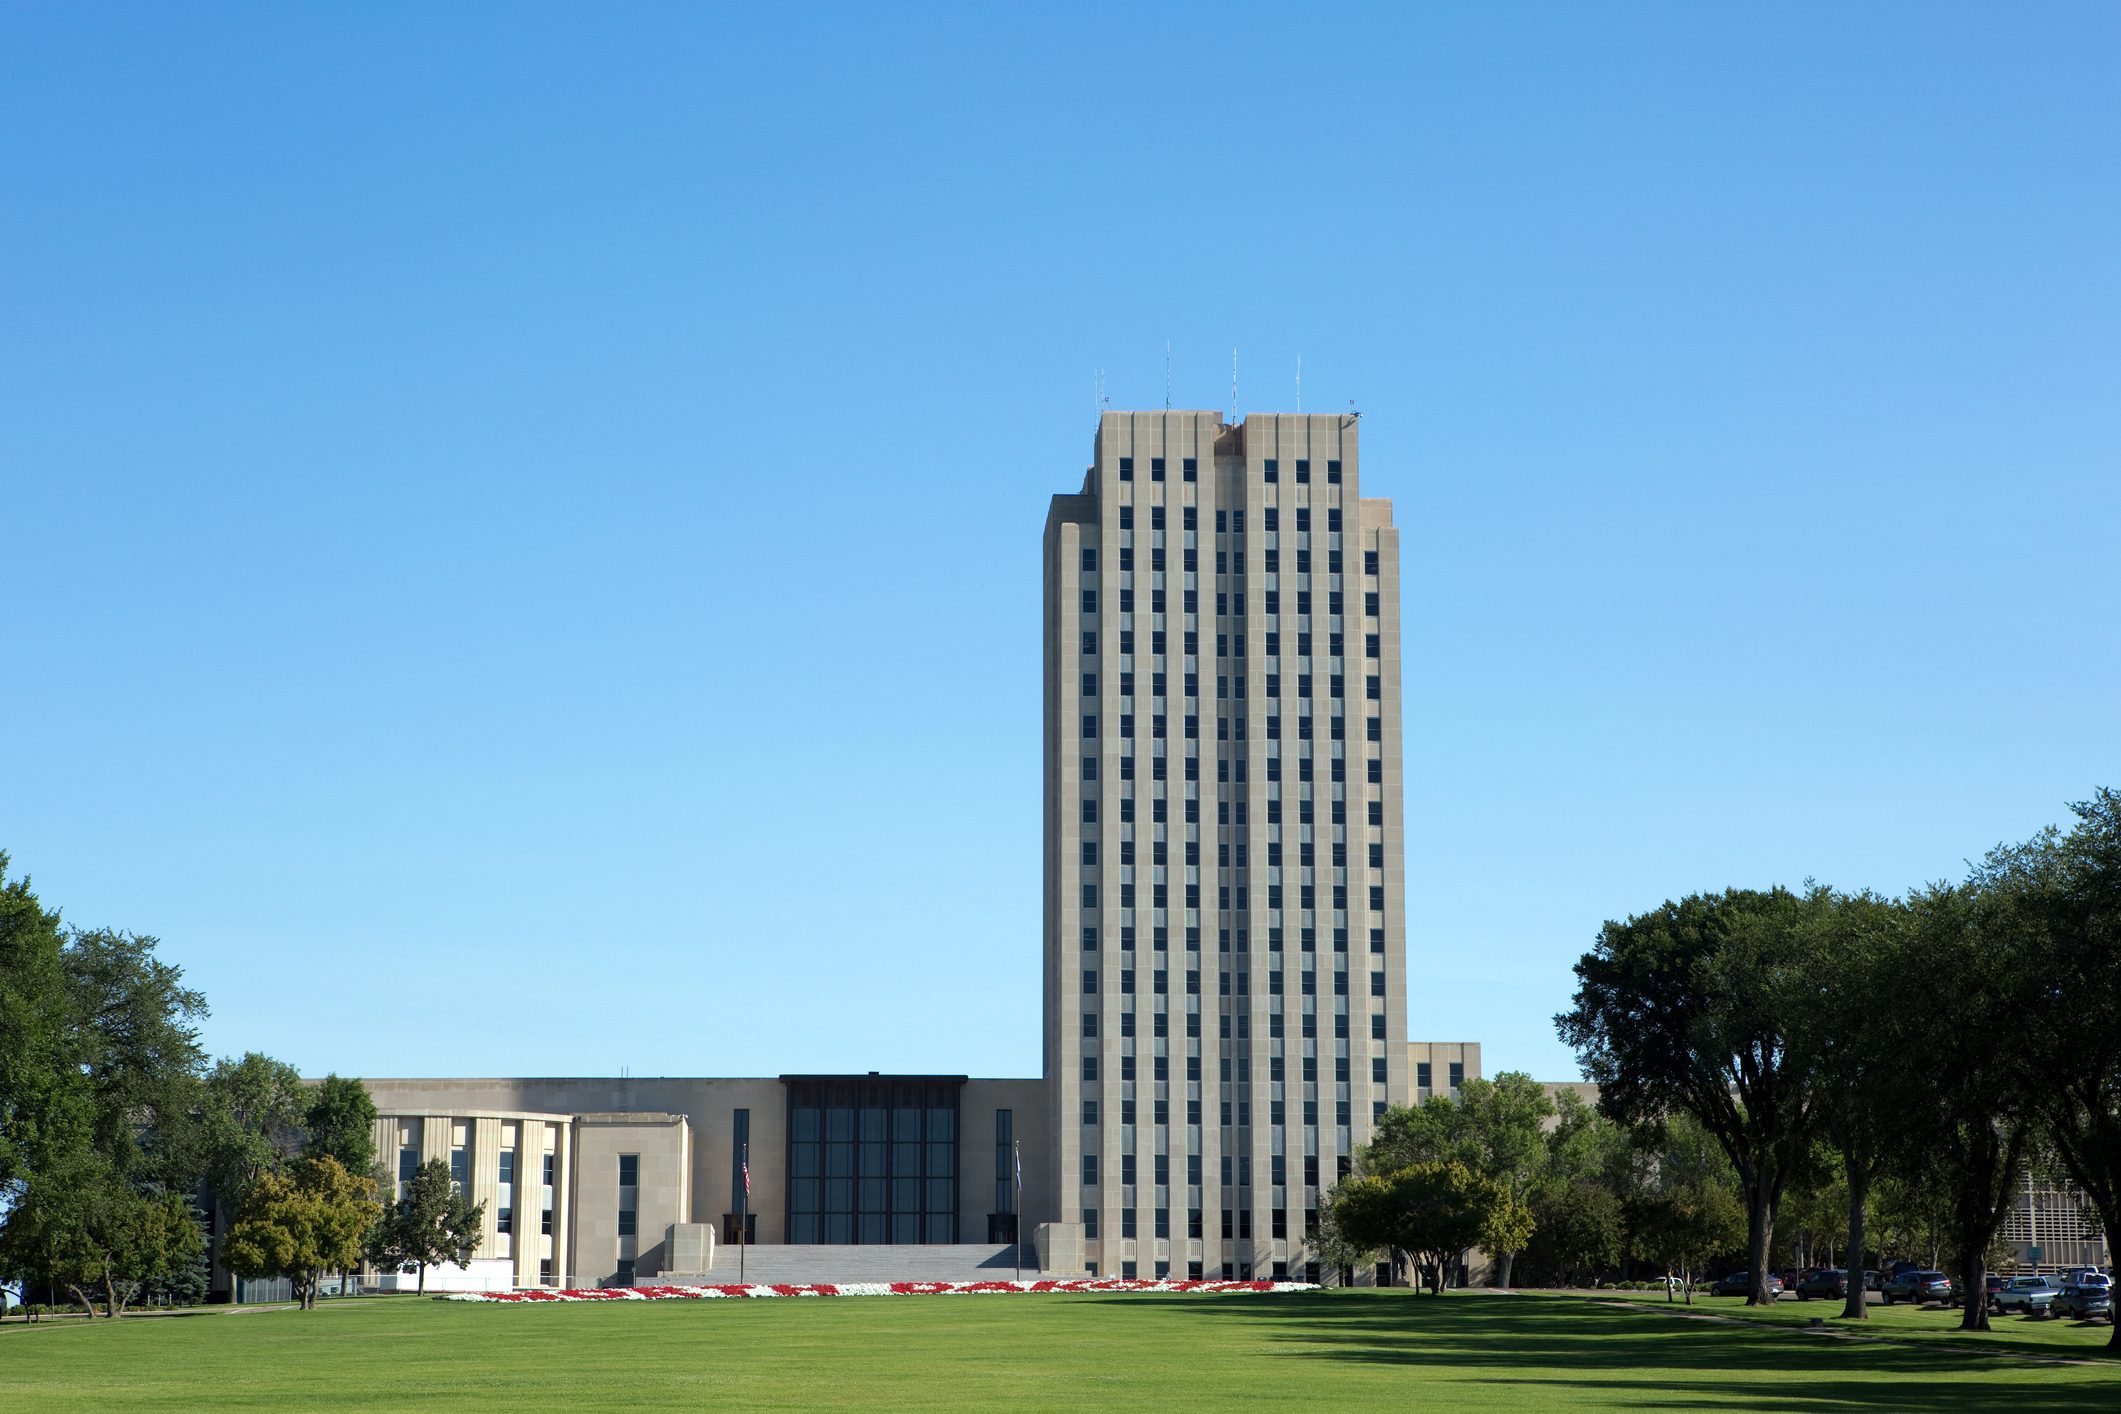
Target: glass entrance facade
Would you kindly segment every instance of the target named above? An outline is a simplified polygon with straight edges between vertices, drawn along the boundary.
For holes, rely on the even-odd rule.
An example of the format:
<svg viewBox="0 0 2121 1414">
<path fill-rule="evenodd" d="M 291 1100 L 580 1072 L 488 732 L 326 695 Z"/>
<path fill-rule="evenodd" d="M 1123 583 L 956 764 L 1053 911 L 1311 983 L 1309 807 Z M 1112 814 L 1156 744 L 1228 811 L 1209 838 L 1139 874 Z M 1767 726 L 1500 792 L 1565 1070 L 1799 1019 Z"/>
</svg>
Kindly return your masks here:
<svg viewBox="0 0 2121 1414">
<path fill-rule="evenodd" d="M 790 1243 L 875 1244 L 898 1243 L 953 1243 L 957 1241 L 959 1100 L 963 1078 L 859 1077 L 783 1077 L 788 1102 L 787 1239 Z"/>
</svg>

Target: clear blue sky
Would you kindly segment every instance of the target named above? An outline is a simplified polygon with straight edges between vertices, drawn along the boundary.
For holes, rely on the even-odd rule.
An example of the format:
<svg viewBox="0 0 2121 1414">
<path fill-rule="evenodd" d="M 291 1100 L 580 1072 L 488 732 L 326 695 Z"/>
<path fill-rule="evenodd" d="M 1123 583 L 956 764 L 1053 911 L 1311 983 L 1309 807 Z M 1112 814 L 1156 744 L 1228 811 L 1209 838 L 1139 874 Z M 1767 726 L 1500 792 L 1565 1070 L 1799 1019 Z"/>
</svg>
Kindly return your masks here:
<svg viewBox="0 0 2121 1414">
<path fill-rule="evenodd" d="M 1574 1074 L 1550 1023 L 1600 922 L 1694 889 L 1817 879 L 1896 892 L 2054 819 L 2121 764 L 2121 7 L 1921 4 L 1820 6 L 938 7 L 8 5 L 0 32 L 0 846 L 74 922 L 151 931 L 212 1000 L 212 1050 L 266 1049 L 314 1074 L 748 1074 L 845 1068 L 1033 1075 L 1039 1066 L 1039 537 L 1048 495 L 1077 486 L 1091 446 L 1095 369 L 1118 406 L 1160 406 L 1167 339 L 1179 406 L 1227 407 L 1234 345 L 1245 411 L 1291 409 L 1299 354 L 1307 409 L 1362 408 L 1366 491 L 1392 497 L 1404 538 L 1412 1032 L 1486 1042 L 1488 1067 Z"/>
</svg>

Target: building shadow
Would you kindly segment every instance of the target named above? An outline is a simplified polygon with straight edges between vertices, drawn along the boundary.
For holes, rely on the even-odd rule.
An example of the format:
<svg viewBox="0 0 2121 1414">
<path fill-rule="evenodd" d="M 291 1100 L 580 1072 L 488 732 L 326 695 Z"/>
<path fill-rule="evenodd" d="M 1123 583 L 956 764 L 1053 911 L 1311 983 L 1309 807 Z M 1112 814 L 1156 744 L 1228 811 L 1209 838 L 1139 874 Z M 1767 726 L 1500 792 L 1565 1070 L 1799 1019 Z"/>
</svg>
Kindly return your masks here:
<svg viewBox="0 0 2121 1414">
<path fill-rule="evenodd" d="M 1834 1337 L 1794 1327 L 1694 1321 L 1607 1309 L 1594 1302 L 1476 1295 L 1438 1298 L 1413 1294 L 1322 1292 L 1271 1296 L 1122 1296 L 1111 1300 L 1134 1306 L 1150 1301 L 1205 1322 L 1240 1325 L 1275 1358 L 1460 1372 L 1460 1379 L 1517 1393 L 1513 1402 L 1528 1406 L 1592 1389 L 1608 1392 L 1615 1404 L 1639 1408 L 1694 1408 L 1725 1405 L 1794 1411 L 1917 1410 L 2036 1411 L 2101 1408 L 2100 1382 L 2111 1377 L 2113 1398 L 2121 1404 L 2121 1361 L 2111 1373 L 2075 1367 L 2057 1383 L 2058 1368 L 2012 1357 Z"/>
</svg>

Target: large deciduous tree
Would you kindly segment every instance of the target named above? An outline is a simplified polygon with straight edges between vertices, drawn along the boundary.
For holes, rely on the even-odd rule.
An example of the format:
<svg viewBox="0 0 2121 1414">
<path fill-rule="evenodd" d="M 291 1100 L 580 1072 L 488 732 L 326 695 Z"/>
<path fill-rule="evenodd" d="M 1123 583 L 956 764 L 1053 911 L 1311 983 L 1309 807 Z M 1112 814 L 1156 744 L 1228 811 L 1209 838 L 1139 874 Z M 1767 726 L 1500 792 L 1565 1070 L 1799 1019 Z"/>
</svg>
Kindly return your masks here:
<svg viewBox="0 0 2121 1414">
<path fill-rule="evenodd" d="M 0 1208 L 45 1152 L 87 1125 L 86 1098 L 69 1063 L 67 974 L 63 962 L 64 940 L 59 913 L 43 908 L 27 878 L 7 879 L 8 856 L 0 851 Z"/>
<path fill-rule="evenodd" d="M 2093 1206 L 2110 1237 L 2121 1238 L 2121 792 L 2102 788 L 2089 800 L 2071 805 L 2077 823 L 2066 833 L 2050 830 L 2021 846 L 1992 852 L 1976 875 L 2011 919 L 2010 933 L 2024 944 L 2023 974 L 2034 984 L 2030 1022 L 2020 1042 L 2031 1054 L 2033 1075 L 2028 1094 L 2038 1120 L 2038 1142 L 2051 1163 L 2060 1167 Z M 2116 1322 L 2108 1351 L 2121 1355 L 2121 1322 Z"/>
<path fill-rule="evenodd" d="M 1365 1154 L 1364 1167 L 1371 1172 L 1385 1172 L 1421 1163 L 1455 1161 L 1504 1187 L 1522 1213 L 1530 1213 L 1530 1193 L 1546 1165 L 1549 1151 L 1543 1125 L 1556 1114 L 1554 1105 L 1541 1085 L 1524 1072 L 1499 1073 L 1493 1080 L 1473 1079 L 1461 1084 L 1458 1097 L 1434 1096 L 1418 1106 L 1388 1110 Z M 1518 1246 L 1490 1250 L 1497 1260 L 1495 1284 L 1508 1287 Z M 1532 1236 L 1528 1227 L 1518 1245 Z"/>
<path fill-rule="evenodd" d="M 1472 1246 L 1519 1247 L 1530 1237 L 1528 1213 L 1499 1182 L 1474 1172 L 1461 1162 L 1423 1162 L 1389 1172 L 1358 1174 L 1337 1185 L 1332 1195 L 1333 1216 L 1341 1234 L 1355 1246 L 1406 1254 L 1429 1289 L 1439 1294 L 1458 1255 Z"/>
<path fill-rule="evenodd" d="M 1988 1330 L 1990 1313 L 1983 1292 L 1989 1252 L 2016 1197 L 2032 1138 L 2034 1071 L 2027 1039 L 2031 1030 L 2057 1021 L 2041 1014 L 2035 1000 L 2039 982 L 2024 971 L 2031 954 L 2021 930 L 2026 921 L 1998 894 L 1976 880 L 1964 885 L 1938 885 L 1913 893 L 1909 900 L 1920 966 L 1902 970 L 1899 1002 L 1918 1050 L 1906 1059 L 1921 1068 L 1921 1084 L 1907 1087 L 1901 1121 L 1907 1133 L 1894 1155 L 1908 1183 L 1935 1185 L 1951 1203 L 1950 1238 L 1962 1302 L 1962 1330 Z"/>
<path fill-rule="evenodd" d="M 1867 1221 L 1871 1190 L 1894 1150 L 1910 1100 L 1909 1089 L 1923 1084 L 1927 1066 L 1920 1038 L 1908 1032 L 1909 1015 L 1899 1003 L 1900 979 L 1908 969 L 1922 965 L 1914 950 L 1910 913 L 1901 903 L 1866 893 L 1837 898 L 1827 924 L 1830 943 L 1818 959 L 1818 996 L 1793 1020 L 1811 1031 L 1809 1047 L 1818 1058 L 1816 1085 L 1822 1129 L 1840 1155 L 1848 1280 L 1843 1315 L 1855 1319 L 1868 1318 L 1862 1273 L 1868 1242 Z"/>
<path fill-rule="evenodd" d="M 374 1128 L 377 1115 L 376 1106 L 362 1081 L 331 1074 L 314 1087 L 305 1113 L 307 1136 L 303 1151 L 312 1156 L 330 1156 L 352 1173 L 368 1173 L 377 1161 Z"/>
<path fill-rule="evenodd" d="M 269 1171 L 260 1175 L 240 1202 L 242 1216 L 230 1227 L 223 1257 L 232 1272 L 247 1278 L 284 1277 L 291 1279 L 300 1306 L 314 1310 L 320 1277 L 325 1271 L 353 1267 L 361 1258 L 363 1242 L 376 1225 L 378 1214 L 375 1180 L 349 1171 L 329 1156 L 301 1159 L 283 1171 Z"/>
<path fill-rule="evenodd" d="M 1588 1076 L 1601 1086 L 1600 1107 L 1621 1124 L 1654 1123 L 1675 1112 L 1690 1113 L 1717 1139 L 1737 1172 L 1748 1210 L 1749 1305 L 1769 1301 L 1765 1283 L 1777 1205 L 1815 1130 L 1816 1057 L 1792 1019 L 1817 996 L 1816 977 L 1833 895 L 1822 887 L 1799 894 L 1777 889 L 1692 896 L 1603 928 L 1595 946 L 1575 967 L 1579 984 L 1572 1009 L 1555 1020 L 1563 1038 L 1578 1050 Z"/>
</svg>

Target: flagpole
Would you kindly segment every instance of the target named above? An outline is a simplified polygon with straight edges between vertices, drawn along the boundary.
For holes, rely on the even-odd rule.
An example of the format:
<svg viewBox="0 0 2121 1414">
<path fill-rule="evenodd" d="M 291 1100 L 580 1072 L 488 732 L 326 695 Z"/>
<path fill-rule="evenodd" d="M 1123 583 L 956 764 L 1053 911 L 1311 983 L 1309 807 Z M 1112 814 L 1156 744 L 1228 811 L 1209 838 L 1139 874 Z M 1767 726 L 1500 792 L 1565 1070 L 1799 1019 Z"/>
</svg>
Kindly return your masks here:
<svg viewBox="0 0 2121 1414">
<path fill-rule="evenodd" d="M 749 1179 L 748 1160 L 748 1139 L 742 1147 L 741 1161 L 743 1182 L 739 1205 L 739 1219 L 740 1285 L 745 1283 L 745 1263 L 747 1244 Z"/>
<path fill-rule="evenodd" d="M 1020 1284 L 1023 1252 L 1023 1219 L 1021 1153 L 1021 1140 L 1012 1140 L 1015 1193 L 1016 1261 L 1016 1279 Z"/>
</svg>

